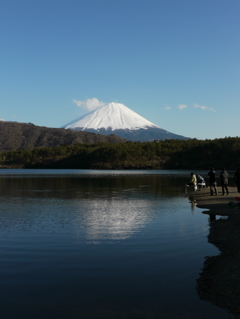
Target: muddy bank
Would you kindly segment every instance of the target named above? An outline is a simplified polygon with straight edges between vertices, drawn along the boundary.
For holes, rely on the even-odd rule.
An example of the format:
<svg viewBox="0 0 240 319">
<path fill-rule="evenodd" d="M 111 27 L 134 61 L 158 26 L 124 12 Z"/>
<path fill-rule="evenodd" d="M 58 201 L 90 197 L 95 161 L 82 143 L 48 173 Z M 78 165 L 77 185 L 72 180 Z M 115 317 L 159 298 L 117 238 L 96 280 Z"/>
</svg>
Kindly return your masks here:
<svg viewBox="0 0 240 319">
<path fill-rule="evenodd" d="M 219 196 L 210 196 L 208 188 L 197 192 L 193 195 L 193 199 L 197 202 L 197 207 L 209 209 L 203 212 L 211 217 L 210 232 L 209 231 L 208 241 L 218 247 L 220 251 L 220 255 L 210 257 L 206 257 L 203 268 L 203 270 L 197 281 L 197 290 L 201 299 L 204 299 L 212 302 L 218 306 L 226 308 L 232 313 L 236 315 L 236 318 L 240 318 L 240 209 L 230 208 L 229 203 L 231 201 L 236 201 L 236 197 L 240 195 L 236 190 L 236 187 L 229 187 L 230 192 L 229 195 L 222 196 L 222 192 L 219 192 Z M 218 216 L 228 216 L 227 220 Z"/>
</svg>

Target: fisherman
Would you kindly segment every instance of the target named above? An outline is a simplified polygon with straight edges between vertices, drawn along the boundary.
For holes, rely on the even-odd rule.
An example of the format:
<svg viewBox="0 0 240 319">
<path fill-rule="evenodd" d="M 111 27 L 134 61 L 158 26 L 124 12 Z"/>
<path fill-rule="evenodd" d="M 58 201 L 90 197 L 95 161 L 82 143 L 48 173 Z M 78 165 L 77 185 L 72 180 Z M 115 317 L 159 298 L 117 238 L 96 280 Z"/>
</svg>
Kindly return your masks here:
<svg viewBox="0 0 240 319">
<path fill-rule="evenodd" d="M 191 185 L 193 185 L 194 189 L 195 192 L 197 189 L 197 179 L 196 175 L 192 172 L 191 173 L 191 178 L 190 182 L 186 185 L 187 187 Z"/>
</svg>

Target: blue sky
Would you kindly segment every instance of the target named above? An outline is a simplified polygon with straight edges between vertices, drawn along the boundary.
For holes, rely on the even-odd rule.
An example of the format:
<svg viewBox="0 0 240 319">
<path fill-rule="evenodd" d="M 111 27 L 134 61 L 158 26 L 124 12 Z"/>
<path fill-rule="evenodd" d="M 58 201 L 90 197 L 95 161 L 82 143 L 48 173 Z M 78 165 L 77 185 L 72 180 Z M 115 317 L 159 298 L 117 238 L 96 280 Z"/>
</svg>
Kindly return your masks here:
<svg viewBox="0 0 240 319">
<path fill-rule="evenodd" d="M 41 126 L 60 127 L 89 111 L 81 107 L 84 103 L 74 101 L 90 101 L 94 98 L 106 103 L 115 101 L 123 104 L 155 124 L 176 134 L 203 139 L 211 139 L 229 136 L 240 136 L 239 118 L 240 112 L 240 0 L 82 0 L 10 0 L 1 2 L 0 9 L 1 70 L 0 75 L 0 118 L 7 121 L 28 122 Z"/>
</svg>

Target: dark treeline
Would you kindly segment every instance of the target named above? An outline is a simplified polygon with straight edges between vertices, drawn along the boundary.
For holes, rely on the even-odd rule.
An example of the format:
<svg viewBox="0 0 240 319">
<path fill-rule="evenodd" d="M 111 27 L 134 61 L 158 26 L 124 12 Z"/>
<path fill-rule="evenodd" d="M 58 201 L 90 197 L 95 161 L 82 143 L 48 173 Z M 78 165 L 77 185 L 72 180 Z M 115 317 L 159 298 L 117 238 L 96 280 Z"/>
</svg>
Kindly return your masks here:
<svg viewBox="0 0 240 319">
<path fill-rule="evenodd" d="M 144 143 L 138 142 L 129 142 L 118 144 L 111 144 L 105 143 L 89 144 L 66 145 L 49 148 L 36 148 L 32 150 L 22 150 L 0 153 L 0 167 L 43 168 L 64 168 L 99 169 L 171 169 L 208 169 L 213 165 L 216 169 L 224 166 L 228 169 L 236 169 L 240 164 L 240 137 L 229 138 L 210 140 L 199 140 L 195 139 L 187 140 L 171 140 L 148 142 Z"/>
</svg>

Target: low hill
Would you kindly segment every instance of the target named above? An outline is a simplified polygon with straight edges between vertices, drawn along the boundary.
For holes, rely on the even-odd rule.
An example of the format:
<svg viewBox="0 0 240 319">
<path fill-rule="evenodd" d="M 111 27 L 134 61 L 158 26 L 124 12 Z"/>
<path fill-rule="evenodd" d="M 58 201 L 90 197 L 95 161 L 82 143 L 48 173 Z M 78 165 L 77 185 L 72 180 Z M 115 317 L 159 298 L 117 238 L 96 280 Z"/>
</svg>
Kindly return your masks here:
<svg viewBox="0 0 240 319">
<path fill-rule="evenodd" d="M 8 151 L 12 150 L 29 149 L 29 150 L 38 147 L 50 147 L 62 145 L 83 144 L 109 143 L 121 143 L 125 142 L 125 140 L 113 134 L 108 136 L 87 132 L 79 132 L 62 128 L 52 128 L 36 126 L 30 123 L 6 122 L 2 121 L 0 124 L 0 152 Z"/>
</svg>

